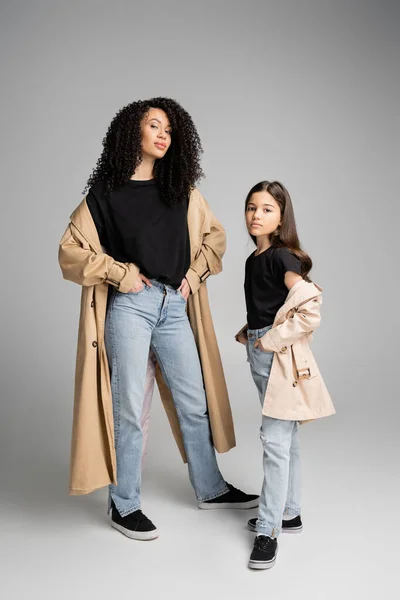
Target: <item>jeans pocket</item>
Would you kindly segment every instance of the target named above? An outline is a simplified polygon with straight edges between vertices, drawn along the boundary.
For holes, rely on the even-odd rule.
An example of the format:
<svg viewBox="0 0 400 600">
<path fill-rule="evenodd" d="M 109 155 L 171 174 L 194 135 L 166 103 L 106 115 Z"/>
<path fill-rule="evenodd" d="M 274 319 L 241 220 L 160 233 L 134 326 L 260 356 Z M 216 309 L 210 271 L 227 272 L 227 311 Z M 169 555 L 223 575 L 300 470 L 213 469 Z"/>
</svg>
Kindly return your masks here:
<svg viewBox="0 0 400 600">
<path fill-rule="evenodd" d="M 142 289 L 141 289 L 137 291 L 131 291 L 127 293 L 130 295 L 132 295 L 137 296 L 141 294 L 145 291 L 147 287 L 145 283 L 143 281 L 143 285 Z"/>
<path fill-rule="evenodd" d="M 180 290 L 178 290 L 178 296 L 185 304 L 187 303 L 187 299 L 185 299 L 185 298 Z"/>
</svg>

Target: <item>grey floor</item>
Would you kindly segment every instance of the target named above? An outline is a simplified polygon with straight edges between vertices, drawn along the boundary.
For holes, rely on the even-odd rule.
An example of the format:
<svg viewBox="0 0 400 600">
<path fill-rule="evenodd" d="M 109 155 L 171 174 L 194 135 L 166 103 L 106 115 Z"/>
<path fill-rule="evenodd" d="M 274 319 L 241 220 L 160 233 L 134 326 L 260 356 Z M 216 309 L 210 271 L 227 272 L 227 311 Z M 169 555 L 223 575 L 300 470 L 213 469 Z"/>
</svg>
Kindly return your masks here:
<svg viewBox="0 0 400 600">
<path fill-rule="evenodd" d="M 253 572 L 246 567 L 254 535 L 245 529 L 245 523 L 256 511 L 201 511 L 196 506 L 185 468 L 181 463 L 156 394 L 151 427 L 151 436 L 143 484 L 143 509 L 156 523 L 160 530 L 160 538 L 151 542 L 133 542 L 110 527 L 105 511 L 106 497 L 105 489 L 86 497 L 68 497 L 67 492 L 68 466 L 65 435 L 51 453 L 44 451 L 46 444 L 38 445 L 43 451 L 33 454 L 2 455 L 0 562 L 2 598 L 21 600 L 28 598 L 56 599 L 161 598 L 171 599 L 260 597 L 305 599 L 309 600 L 399 598 L 397 568 L 399 563 L 396 488 L 397 457 L 391 446 L 391 437 L 372 435 L 368 428 L 359 427 L 357 437 L 353 435 L 358 420 L 348 413 L 302 427 L 304 532 L 300 535 L 280 536 L 278 562 L 270 572 Z M 237 425 L 238 448 L 218 458 L 226 480 L 253 492 L 259 490 L 261 483 L 261 448 L 257 435 L 258 407 L 236 403 L 234 409 Z"/>
</svg>

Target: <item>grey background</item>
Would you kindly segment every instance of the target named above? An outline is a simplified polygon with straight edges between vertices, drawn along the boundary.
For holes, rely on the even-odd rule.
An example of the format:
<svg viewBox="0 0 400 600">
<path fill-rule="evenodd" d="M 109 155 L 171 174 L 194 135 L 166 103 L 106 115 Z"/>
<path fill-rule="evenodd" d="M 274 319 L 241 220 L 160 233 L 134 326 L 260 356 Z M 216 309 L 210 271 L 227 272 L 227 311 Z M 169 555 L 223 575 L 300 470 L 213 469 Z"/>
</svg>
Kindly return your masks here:
<svg viewBox="0 0 400 600">
<path fill-rule="evenodd" d="M 302 1 L 192 2 L 2 1 L 1 6 L 2 105 L 1 112 L 2 261 L 0 462 L 1 468 L 0 552 L 4 598 L 102 598 L 139 593 L 151 598 L 241 598 L 255 594 L 309 599 L 399 597 L 395 586 L 399 448 L 397 267 L 398 192 L 394 166 L 398 166 L 399 44 L 399 4 L 394 1 Z M 292 194 L 301 241 L 314 260 L 313 278 L 324 288 L 323 325 L 315 336 L 314 350 L 337 409 L 336 417 L 302 427 L 305 534 L 281 539 L 277 566 L 269 573 L 252 573 L 246 568 L 252 537 L 243 526 L 251 512 L 199 512 L 156 393 L 143 489 L 143 508 L 162 530 L 160 539 L 150 544 L 136 543 L 117 535 L 106 523 L 104 490 L 84 498 L 69 498 L 67 492 L 74 367 L 80 289 L 62 280 L 57 261 L 58 242 L 98 156 L 105 131 L 114 113 L 128 102 L 157 95 L 174 97 L 192 114 L 205 148 L 203 164 L 207 177 L 199 186 L 227 231 L 228 244 L 223 273 L 209 281 L 209 292 L 235 419 L 238 447 L 218 460 L 227 480 L 256 492 L 262 483 L 261 448 L 257 435 L 261 413 L 242 350 L 232 337 L 245 321 L 243 286 L 244 259 L 253 249 L 244 228 L 243 203 L 249 188 L 261 179 L 280 179 Z"/>
</svg>

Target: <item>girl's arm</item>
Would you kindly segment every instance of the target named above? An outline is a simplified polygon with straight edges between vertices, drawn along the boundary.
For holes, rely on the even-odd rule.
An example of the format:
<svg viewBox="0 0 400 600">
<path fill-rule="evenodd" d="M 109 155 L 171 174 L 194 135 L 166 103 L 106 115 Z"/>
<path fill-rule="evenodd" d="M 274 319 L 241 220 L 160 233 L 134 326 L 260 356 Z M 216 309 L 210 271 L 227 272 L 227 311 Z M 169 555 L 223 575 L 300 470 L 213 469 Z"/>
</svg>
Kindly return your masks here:
<svg viewBox="0 0 400 600">
<path fill-rule="evenodd" d="M 289 312 L 285 321 L 281 324 L 271 328 L 259 341 L 264 351 L 271 352 L 286 352 L 288 346 L 291 346 L 303 336 L 309 334 L 320 326 L 320 306 L 322 302 L 322 296 L 317 296 L 296 307 Z"/>
<path fill-rule="evenodd" d="M 130 291 L 139 275 L 139 268 L 134 263 L 123 263 L 116 261 L 110 256 L 104 253 L 96 253 L 70 222 L 60 242 L 59 249 L 59 262 L 64 278 L 74 282 L 82 286 L 90 286 L 102 283 L 107 283 L 112 285 L 120 291 L 124 293 Z"/>
<path fill-rule="evenodd" d="M 190 267 L 185 276 L 189 284 L 192 295 L 197 292 L 201 284 L 210 275 L 217 274 L 222 271 L 222 258 L 226 249 L 226 237 L 225 230 L 213 214 L 208 204 L 205 199 L 201 197 L 202 201 L 205 205 L 207 213 L 207 218 L 209 222 L 209 232 L 204 235 L 203 238 L 199 256 L 191 263 Z"/>
</svg>

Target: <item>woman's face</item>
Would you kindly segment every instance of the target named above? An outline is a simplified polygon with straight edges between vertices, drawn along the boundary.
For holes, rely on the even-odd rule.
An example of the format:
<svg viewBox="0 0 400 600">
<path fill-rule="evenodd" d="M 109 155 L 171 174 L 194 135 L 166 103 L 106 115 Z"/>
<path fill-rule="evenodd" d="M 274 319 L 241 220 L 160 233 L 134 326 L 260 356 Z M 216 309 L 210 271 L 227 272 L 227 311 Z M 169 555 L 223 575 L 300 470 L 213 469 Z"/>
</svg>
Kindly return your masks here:
<svg viewBox="0 0 400 600">
<path fill-rule="evenodd" d="M 145 114 L 141 121 L 142 143 L 142 156 L 154 159 L 160 159 L 164 157 L 171 144 L 171 128 L 168 117 L 163 110 L 156 108 L 151 108 L 148 113 Z"/>
<path fill-rule="evenodd" d="M 246 208 L 246 224 L 249 234 L 257 237 L 262 235 L 266 235 L 270 236 L 277 228 L 281 223 L 281 211 L 279 205 L 270 193 L 266 191 L 252 193 Z"/>
</svg>

